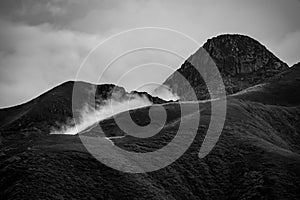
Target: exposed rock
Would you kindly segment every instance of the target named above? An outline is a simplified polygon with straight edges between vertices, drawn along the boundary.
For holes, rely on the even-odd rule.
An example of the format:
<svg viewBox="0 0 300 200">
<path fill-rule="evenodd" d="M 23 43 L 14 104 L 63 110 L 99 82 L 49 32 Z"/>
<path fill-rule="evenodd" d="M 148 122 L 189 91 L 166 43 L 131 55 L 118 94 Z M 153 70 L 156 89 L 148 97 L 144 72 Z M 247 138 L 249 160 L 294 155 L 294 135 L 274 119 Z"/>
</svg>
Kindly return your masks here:
<svg viewBox="0 0 300 200">
<path fill-rule="evenodd" d="M 197 95 L 197 99 L 209 99 L 210 97 L 207 87 L 204 81 L 203 74 L 208 81 L 216 81 L 216 74 L 211 69 L 211 65 L 217 66 L 223 80 L 227 94 L 232 94 L 247 88 L 261 83 L 288 68 L 288 65 L 284 63 L 257 41 L 247 36 L 239 35 L 221 35 L 208 40 L 197 52 L 189 57 L 176 72 L 169 77 L 163 84 L 168 86 L 183 100 L 195 100 L 191 98 L 192 88 Z M 217 94 L 221 87 L 221 85 L 214 88 L 212 92 Z M 201 71 L 202 76 L 197 72 Z M 189 83 L 191 87 L 188 86 Z"/>
</svg>

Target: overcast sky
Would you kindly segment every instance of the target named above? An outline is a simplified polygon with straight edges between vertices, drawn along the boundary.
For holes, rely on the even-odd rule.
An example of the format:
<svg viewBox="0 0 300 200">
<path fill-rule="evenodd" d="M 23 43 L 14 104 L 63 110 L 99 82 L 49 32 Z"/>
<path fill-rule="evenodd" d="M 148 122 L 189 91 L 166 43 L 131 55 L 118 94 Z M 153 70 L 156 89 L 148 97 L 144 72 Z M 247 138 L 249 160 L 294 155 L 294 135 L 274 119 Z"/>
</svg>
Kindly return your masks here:
<svg viewBox="0 0 300 200">
<path fill-rule="evenodd" d="M 108 82 L 117 83 L 129 90 L 146 87 L 145 84 L 160 83 L 170 74 L 179 67 L 183 60 L 193 53 L 209 38 L 224 33 L 238 33 L 248 35 L 258 40 L 282 60 L 291 66 L 300 60 L 300 11 L 300 0 L 222 0 L 218 1 L 212 0 L 203 1 L 199 0 L 132 0 L 92 0 L 88 1 L 72 0 L 0 0 L 0 108 L 18 104 L 29 100 L 60 83 L 75 78 L 77 73 L 79 79 L 101 83 Z M 161 27 L 165 29 L 139 29 L 116 36 L 100 45 L 83 64 L 83 60 L 94 47 L 111 36 L 120 32 L 139 27 Z M 190 39 L 182 34 L 189 36 L 196 41 Z M 173 33 L 170 29 L 178 31 Z M 99 79 L 101 72 L 103 76 Z M 108 64 L 108 69 L 104 70 Z"/>
</svg>

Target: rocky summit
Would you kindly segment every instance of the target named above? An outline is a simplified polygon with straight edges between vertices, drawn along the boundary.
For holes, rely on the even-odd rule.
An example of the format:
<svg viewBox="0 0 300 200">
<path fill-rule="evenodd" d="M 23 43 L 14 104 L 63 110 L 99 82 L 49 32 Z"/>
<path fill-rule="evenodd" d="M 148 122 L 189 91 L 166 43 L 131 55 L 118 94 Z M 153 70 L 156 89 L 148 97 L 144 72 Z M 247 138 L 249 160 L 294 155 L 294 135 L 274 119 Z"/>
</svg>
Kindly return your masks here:
<svg viewBox="0 0 300 200">
<path fill-rule="evenodd" d="M 211 91 L 207 89 L 207 82 L 216 81 L 216 73 L 210 70 L 211 65 L 217 66 L 224 83 L 225 89 L 227 94 L 232 94 L 247 88 L 264 82 L 275 75 L 278 74 L 288 68 L 287 64 L 283 62 L 267 49 L 267 48 L 257 41 L 247 36 L 235 34 L 225 34 L 207 40 L 207 42 L 194 54 L 189 57 L 176 72 L 171 75 L 163 84 L 166 85 L 183 100 L 196 100 L 191 97 L 191 90 L 194 90 L 197 96 L 197 99 L 209 99 L 210 97 L 209 92 L 217 92 L 222 86 L 213 89 L 216 91 Z"/>
</svg>

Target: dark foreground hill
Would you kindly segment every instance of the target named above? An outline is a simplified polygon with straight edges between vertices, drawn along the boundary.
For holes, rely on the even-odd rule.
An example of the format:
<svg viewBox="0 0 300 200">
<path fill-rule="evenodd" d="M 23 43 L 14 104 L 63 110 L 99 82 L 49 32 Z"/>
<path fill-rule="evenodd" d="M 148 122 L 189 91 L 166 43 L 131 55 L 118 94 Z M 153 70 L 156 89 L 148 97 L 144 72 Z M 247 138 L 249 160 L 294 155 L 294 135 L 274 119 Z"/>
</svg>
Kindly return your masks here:
<svg viewBox="0 0 300 200">
<path fill-rule="evenodd" d="M 110 168 L 95 159 L 86 149 L 77 135 L 52 135 L 19 139 L 1 146 L 0 169 L 0 199 L 290 199 L 300 199 L 300 189 L 300 124 L 299 77 L 300 69 L 298 64 L 279 75 L 262 90 L 249 91 L 245 93 L 229 97 L 225 125 L 220 138 L 213 150 L 204 159 L 199 159 L 198 153 L 210 120 L 210 102 L 198 103 L 201 111 L 201 119 L 194 142 L 180 158 L 170 165 L 157 171 L 139 174 L 131 174 L 118 171 Z M 121 135 L 125 137 L 112 139 L 115 145 L 131 151 L 140 152 L 152 151 L 160 148 L 172 140 L 177 131 L 181 118 L 179 103 L 167 103 L 163 105 L 168 113 L 167 124 L 157 136 L 140 140 L 127 135 L 118 129 L 112 118 L 105 120 L 100 123 L 107 136 Z M 143 124 L 148 124 L 148 106 L 131 112 L 133 119 Z M 85 134 L 93 138 L 98 134 L 94 128 Z M 195 111 L 191 110 L 186 117 L 192 120 Z M 22 134 L 22 130 L 15 130 L 15 134 Z M 195 102 L 181 104 L 187 107 Z M 15 108 L 9 111 L 13 114 L 17 112 Z M 120 113 L 117 117 L 122 119 L 124 115 Z M 102 145 L 113 145 L 109 142 Z"/>
</svg>

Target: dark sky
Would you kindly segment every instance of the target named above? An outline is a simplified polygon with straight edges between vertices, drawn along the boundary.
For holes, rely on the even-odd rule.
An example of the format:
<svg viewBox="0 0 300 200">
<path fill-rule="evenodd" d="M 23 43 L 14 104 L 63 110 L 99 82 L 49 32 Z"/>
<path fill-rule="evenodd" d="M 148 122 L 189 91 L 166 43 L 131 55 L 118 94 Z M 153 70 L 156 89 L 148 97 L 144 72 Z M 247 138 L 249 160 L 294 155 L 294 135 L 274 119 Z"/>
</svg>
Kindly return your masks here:
<svg viewBox="0 0 300 200">
<path fill-rule="evenodd" d="M 103 72 L 100 82 L 118 82 L 128 90 L 145 87 L 148 83 L 160 83 L 174 70 L 179 67 L 183 60 L 193 53 L 209 38 L 224 33 L 238 33 L 248 35 L 258 40 L 282 60 L 291 65 L 299 61 L 300 43 L 300 1 L 296 0 L 222 0 L 218 1 L 214 0 L 205 1 L 197 0 L 118 0 L 89 1 L 71 0 L 0 0 L 0 91 L 1 95 L 0 108 L 18 104 L 29 100 L 52 87 L 67 80 L 78 78 L 98 83 L 99 76 Z M 150 29 L 134 30 L 117 36 L 103 43 L 87 61 L 82 65 L 84 59 L 93 48 L 111 36 L 120 32 L 139 27 L 160 27 L 164 29 Z M 156 51 L 150 48 L 131 52 L 120 58 L 115 58 L 128 51 L 142 47 L 157 47 Z M 81 65 L 83 66 L 79 74 L 78 70 Z M 108 69 L 104 71 L 105 67 L 110 63 Z M 117 60 L 111 63 L 113 59 Z M 164 49 L 169 51 L 158 50 Z"/>
</svg>

